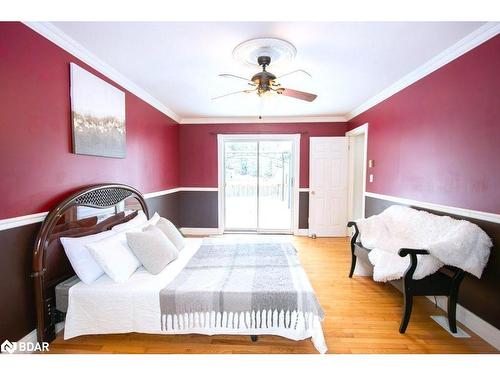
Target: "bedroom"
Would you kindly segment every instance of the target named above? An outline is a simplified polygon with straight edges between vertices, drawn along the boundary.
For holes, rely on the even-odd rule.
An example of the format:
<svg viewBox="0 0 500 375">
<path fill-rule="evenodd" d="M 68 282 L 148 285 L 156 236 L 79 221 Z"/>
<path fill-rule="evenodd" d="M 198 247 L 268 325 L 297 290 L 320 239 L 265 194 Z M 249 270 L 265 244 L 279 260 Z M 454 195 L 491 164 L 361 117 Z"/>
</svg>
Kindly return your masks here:
<svg viewBox="0 0 500 375">
<path fill-rule="evenodd" d="M 231 18 L 224 20 L 177 18 L 153 22 L 127 15 L 120 22 L 100 21 L 85 15 L 77 23 L 72 16 L 46 17 L 20 13 L 0 22 L 0 172 L 2 176 L 0 220 L 0 272 L 2 276 L 0 330 L 2 352 L 65 354 L 133 353 L 252 354 L 498 354 L 500 347 L 499 259 L 497 245 L 500 235 L 498 179 L 500 24 L 490 16 L 431 23 L 423 14 L 417 22 L 345 21 L 349 19 L 277 21 Z"/>
</svg>

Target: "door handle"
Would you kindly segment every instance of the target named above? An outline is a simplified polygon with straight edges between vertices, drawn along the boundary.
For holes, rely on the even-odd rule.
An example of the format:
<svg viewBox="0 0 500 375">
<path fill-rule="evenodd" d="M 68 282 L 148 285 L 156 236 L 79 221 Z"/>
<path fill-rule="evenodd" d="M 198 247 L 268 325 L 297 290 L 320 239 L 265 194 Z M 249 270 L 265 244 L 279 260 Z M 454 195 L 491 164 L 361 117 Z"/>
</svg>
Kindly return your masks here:
<svg viewBox="0 0 500 375">
<path fill-rule="evenodd" d="M 311 191 L 310 193 L 311 195 L 315 195 L 315 191 Z"/>
</svg>

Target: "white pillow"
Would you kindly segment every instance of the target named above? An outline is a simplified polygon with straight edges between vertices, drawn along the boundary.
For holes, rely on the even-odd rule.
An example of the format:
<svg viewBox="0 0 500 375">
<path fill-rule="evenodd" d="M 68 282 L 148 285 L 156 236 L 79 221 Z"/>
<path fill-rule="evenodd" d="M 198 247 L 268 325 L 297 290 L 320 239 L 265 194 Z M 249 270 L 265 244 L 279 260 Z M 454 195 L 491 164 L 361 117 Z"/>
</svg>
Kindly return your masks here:
<svg viewBox="0 0 500 375">
<path fill-rule="evenodd" d="M 60 240 L 71 265 L 77 275 L 81 281 L 87 284 L 90 284 L 102 275 L 104 274 L 104 271 L 94 259 L 86 247 L 86 245 L 115 235 L 115 233 L 111 231 L 106 231 L 87 236 L 73 238 L 71 237 L 61 237 Z"/>
<path fill-rule="evenodd" d="M 160 229 L 175 246 L 180 251 L 185 245 L 185 240 L 183 236 L 180 232 L 175 226 L 174 224 L 167 219 L 162 217 L 158 221 L 155 226 Z"/>
<path fill-rule="evenodd" d="M 156 224 L 160 217 L 156 212 L 152 218 L 148 220 L 146 216 L 142 210 L 139 210 L 137 216 L 127 222 L 113 226 L 111 230 L 117 233 L 129 230 L 140 226 L 142 230 L 144 226 Z"/>
<path fill-rule="evenodd" d="M 160 216 L 156 211 L 155 214 L 143 225 L 141 225 L 142 230 L 143 229 L 148 226 L 150 225 L 154 225 L 153 226 L 157 224 L 161 217 Z"/>
<path fill-rule="evenodd" d="M 133 232 L 135 231 L 126 232 L 127 241 L 131 249 L 143 265 L 146 270 L 152 274 L 159 274 L 167 265 L 178 257 L 179 253 L 176 247 L 158 227 L 152 226 L 148 226 L 143 231 Z"/>
<path fill-rule="evenodd" d="M 87 245 L 88 250 L 95 260 L 102 268 L 107 275 L 113 280 L 117 282 L 123 282 L 129 279 L 129 278 L 141 264 L 127 244 L 126 232 L 117 233 L 113 236 L 100 241 L 91 243 Z"/>
</svg>

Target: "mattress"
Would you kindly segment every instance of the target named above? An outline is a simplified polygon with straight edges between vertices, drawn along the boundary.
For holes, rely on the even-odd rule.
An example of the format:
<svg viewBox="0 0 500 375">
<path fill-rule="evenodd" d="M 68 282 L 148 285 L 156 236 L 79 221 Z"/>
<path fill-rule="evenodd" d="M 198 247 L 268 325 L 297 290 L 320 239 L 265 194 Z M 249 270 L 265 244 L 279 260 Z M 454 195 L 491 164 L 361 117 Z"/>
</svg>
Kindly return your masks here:
<svg viewBox="0 0 500 375">
<path fill-rule="evenodd" d="M 294 340 L 300 340 L 311 338 L 317 350 L 323 354 L 327 350 L 322 331 L 321 322 L 317 318 L 309 328 L 302 327 L 298 329 L 288 328 L 262 328 L 254 329 L 210 328 L 189 328 L 164 331 L 161 326 L 161 320 L 159 291 L 175 278 L 199 248 L 203 240 L 202 238 L 186 238 L 186 248 L 181 250 L 178 258 L 167 266 L 163 271 L 156 275 L 151 274 L 141 267 L 126 281 L 122 283 L 116 283 L 105 274 L 93 283 L 89 285 L 79 282 L 69 288 L 67 313 L 65 323 L 64 338 L 68 339 L 81 335 L 123 333 L 135 332 L 157 334 L 189 334 L 194 333 L 210 335 L 221 334 L 256 335 L 268 334 L 281 336 Z M 241 241 L 241 237 L 236 240 Z"/>
<path fill-rule="evenodd" d="M 76 275 L 58 284 L 55 289 L 56 309 L 61 312 L 66 313 L 68 308 L 69 289 L 80 282 L 80 279 Z"/>
</svg>

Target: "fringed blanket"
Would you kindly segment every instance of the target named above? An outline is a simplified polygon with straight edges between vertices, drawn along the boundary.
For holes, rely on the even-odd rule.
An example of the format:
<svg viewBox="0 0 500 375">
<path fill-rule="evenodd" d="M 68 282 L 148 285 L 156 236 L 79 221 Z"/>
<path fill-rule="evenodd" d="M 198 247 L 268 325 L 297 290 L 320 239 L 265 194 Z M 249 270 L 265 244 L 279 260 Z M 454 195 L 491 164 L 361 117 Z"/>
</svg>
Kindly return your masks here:
<svg viewBox="0 0 500 375">
<path fill-rule="evenodd" d="M 295 248 L 290 243 L 255 243 L 223 244 L 203 244 L 173 281 L 160 291 L 160 306 L 162 317 L 162 330 L 174 329 L 205 328 L 251 329 L 264 328 L 294 328 L 298 325 L 308 328 L 315 321 L 323 319 L 324 314 L 298 258 Z"/>
</svg>

